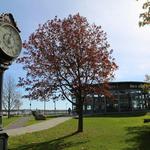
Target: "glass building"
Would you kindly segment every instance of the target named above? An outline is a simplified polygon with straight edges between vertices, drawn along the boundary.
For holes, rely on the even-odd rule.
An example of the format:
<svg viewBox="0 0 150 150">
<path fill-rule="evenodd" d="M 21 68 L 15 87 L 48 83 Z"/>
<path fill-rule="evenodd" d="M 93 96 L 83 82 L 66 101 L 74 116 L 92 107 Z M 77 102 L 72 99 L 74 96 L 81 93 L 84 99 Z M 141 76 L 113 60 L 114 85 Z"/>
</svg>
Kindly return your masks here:
<svg viewBox="0 0 150 150">
<path fill-rule="evenodd" d="M 111 96 L 105 96 L 101 94 L 91 93 L 88 94 L 84 103 L 83 109 L 85 114 L 98 113 L 116 112 L 120 112 L 139 111 L 150 110 L 150 94 L 148 90 L 150 87 L 150 83 L 142 82 L 108 82 L 109 90 Z M 73 105 L 73 110 L 75 110 L 75 108 Z"/>
</svg>

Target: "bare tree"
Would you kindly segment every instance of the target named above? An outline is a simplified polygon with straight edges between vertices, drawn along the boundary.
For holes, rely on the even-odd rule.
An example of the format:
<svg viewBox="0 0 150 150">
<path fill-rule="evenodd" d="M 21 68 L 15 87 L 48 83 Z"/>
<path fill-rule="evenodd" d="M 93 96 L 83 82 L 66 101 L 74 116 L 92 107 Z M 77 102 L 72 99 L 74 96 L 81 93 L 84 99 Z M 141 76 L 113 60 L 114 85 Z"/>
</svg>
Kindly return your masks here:
<svg viewBox="0 0 150 150">
<path fill-rule="evenodd" d="M 3 90 L 3 99 L 2 104 L 4 109 L 7 110 L 8 116 L 8 118 L 10 118 L 10 114 L 11 110 L 18 109 L 21 107 L 22 103 L 21 98 L 21 94 L 17 91 L 17 87 L 14 79 L 10 76 L 8 76 L 6 81 L 5 79 Z"/>
</svg>

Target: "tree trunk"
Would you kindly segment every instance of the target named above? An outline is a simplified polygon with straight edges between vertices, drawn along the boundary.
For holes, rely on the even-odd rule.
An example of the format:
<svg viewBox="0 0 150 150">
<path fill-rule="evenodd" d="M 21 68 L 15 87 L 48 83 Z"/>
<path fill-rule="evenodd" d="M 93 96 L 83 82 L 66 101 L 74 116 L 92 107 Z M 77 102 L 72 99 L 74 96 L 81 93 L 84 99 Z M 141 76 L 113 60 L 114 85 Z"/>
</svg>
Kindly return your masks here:
<svg viewBox="0 0 150 150">
<path fill-rule="evenodd" d="M 8 118 L 10 118 L 10 109 L 8 109 Z"/>
<path fill-rule="evenodd" d="M 7 110 L 8 114 L 8 118 L 10 118 L 10 101 L 8 104 L 8 109 Z"/>
<path fill-rule="evenodd" d="M 80 102 L 78 108 L 78 128 L 77 132 L 83 132 L 83 104 L 84 103 Z"/>
<path fill-rule="evenodd" d="M 11 98 L 10 94 L 10 90 L 9 89 L 9 93 L 8 102 L 8 118 L 10 118 L 10 110 L 11 112 L 10 107 L 10 98 Z"/>
</svg>

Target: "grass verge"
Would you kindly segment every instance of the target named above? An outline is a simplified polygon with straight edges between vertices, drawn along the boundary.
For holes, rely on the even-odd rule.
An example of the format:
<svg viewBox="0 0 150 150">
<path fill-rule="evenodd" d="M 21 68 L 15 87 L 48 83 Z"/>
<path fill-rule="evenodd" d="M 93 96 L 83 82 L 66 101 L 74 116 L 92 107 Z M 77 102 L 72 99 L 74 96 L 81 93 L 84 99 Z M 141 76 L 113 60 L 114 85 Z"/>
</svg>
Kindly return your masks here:
<svg viewBox="0 0 150 150">
<path fill-rule="evenodd" d="M 20 116 L 14 116 L 9 118 L 6 116 L 4 116 L 3 119 L 3 126 L 4 128 L 8 126 L 20 118 Z"/>
<path fill-rule="evenodd" d="M 150 115 L 134 116 L 125 116 L 121 117 L 110 115 L 112 116 L 102 116 L 88 117 L 84 118 L 84 133 L 76 133 L 77 119 L 72 119 L 68 121 L 53 128 L 46 130 L 29 134 L 27 134 L 15 137 L 9 137 L 9 149 L 12 150 L 31 150 L 29 149 L 36 150 L 150 150 L 150 141 L 149 143 L 150 136 L 150 123 L 144 124 L 143 121 L 144 118 L 150 118 Z"/>
</svg>

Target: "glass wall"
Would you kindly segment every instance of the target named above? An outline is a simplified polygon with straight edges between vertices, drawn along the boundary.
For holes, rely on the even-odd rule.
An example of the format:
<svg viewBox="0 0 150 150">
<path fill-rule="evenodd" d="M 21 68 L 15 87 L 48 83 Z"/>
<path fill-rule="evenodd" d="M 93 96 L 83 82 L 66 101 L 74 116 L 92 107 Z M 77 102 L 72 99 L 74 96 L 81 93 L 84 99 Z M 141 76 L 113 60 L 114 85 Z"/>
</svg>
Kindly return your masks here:
<svg viewBox="0 0 150 150">
<path fill-rule="evenodd" d="M 93 93 L 88 94 L 84 103 L 84 108 L 83 106 L 84 113 L 88 114 L 89 113 L 97 113 L 116 112 L 120 112 L 137 111 L 150 110 L 150 93 L 145 93 L 143 89 L 141 88 L 144 83 L 136 82 L 129 83 L 127 82 L 119 83 L 111 83 L 110 89 L 111 97 L 107 97 L 101 94 L 97 94 Z"/>
</svg>

